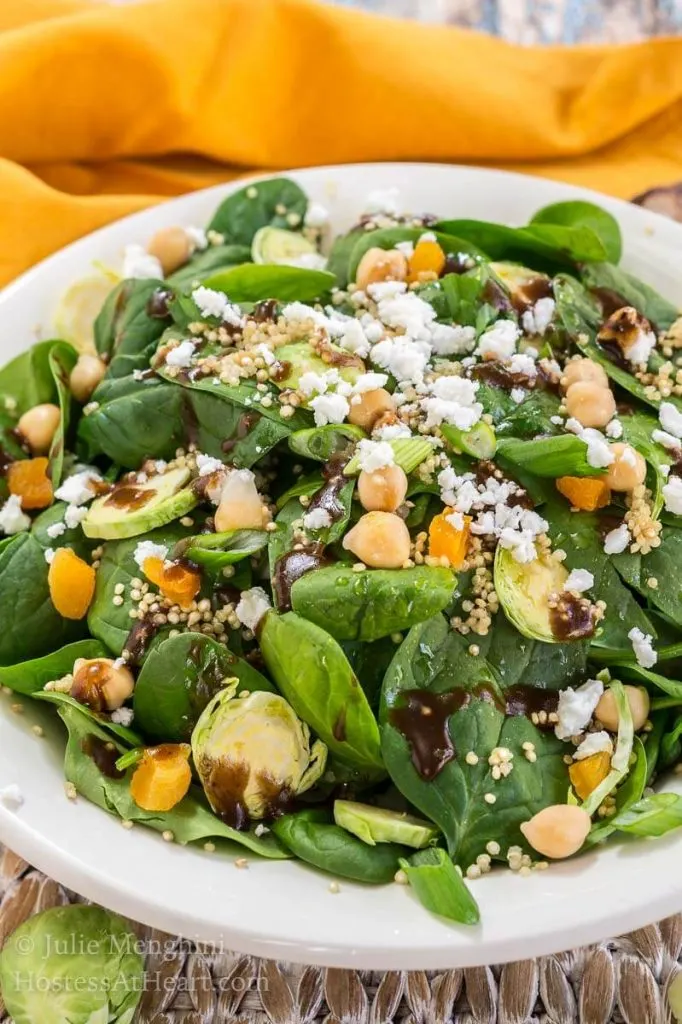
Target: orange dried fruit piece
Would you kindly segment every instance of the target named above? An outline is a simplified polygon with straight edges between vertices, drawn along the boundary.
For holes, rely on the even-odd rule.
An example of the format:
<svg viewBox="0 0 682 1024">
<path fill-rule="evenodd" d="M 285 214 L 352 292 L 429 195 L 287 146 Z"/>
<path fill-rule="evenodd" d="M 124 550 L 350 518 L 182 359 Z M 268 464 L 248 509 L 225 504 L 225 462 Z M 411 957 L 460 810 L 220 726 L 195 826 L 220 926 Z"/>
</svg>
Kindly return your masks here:
<svg viewBox="0 0 682 1024">
<path fill-rule="evenodd" d="M 587 799 L 590 795 L 605 778 L 609 773 L 611 766 L 611 755 L 606 751 L 600 751 L 582 760 L 574 762 L 569 768 L 569 776 L 574 789 L 579 798 L 583 800 Z"/>
<path fill-rule="evenodd" d="M 145 575 L 152 583 L 159 587 L 161 594 L 171 602 L 180 606 L 183 610 L 188 608 L 199 592 L 201 585 L 201 579 L 200 574 L 181 563 L 174 563 L 166 564 L 163 559 L 155 557 L 145 559 L 142 567 Z"/>
<path fill-rule="evenodd" d="M 7 476 L 8 486 L 11 494 L 21 497 L 23 510 L 40 509 L 46 508 L 53 502 L 53 490 L 52 483 L 47 474 L 49 460 L 45 457 L 38 457 L 33 459 L 19 460 L 11 463 L 7 470 Z"/>
<path fill-rule="evenodd" d="M 442 513 L 436 515 L 431 522 L 429 529 L 429 555 L 436 558 L 446 557 L 451 567 L 455 569 L 461 568 L 466 556 L 470 530 L 471 517 L 463 516 L 463 528 L 459 529 L 447 519 L 454 514 L 452 509 L 447 509 Z"/>
<path fill-rule="evenodd" d="M 556 479 L 557 490 L 568 499 L 573 507 L 580 510 L 591 511 L 604 507 L 610 503 L 611 497 L 610 489 L 604 480 L 599 477 L 576 477 L 567 476 Z"/>
<path fill-rule="evenodd" d="M 131 795 L 136 804 L 144 810 L 160 812 L 171 810 L 185 797 L 190 787 L 192 775 L 189 760 L 191 749 L 190 744 L 165 744 L 158 747 L 145 749 L 131 778 L 130 785 Z"/>
<path fill-rule="evenodd" d="M 408 260 L 408 281 L 412 283 L 428 279 L 438 278 L 444 269 L 446 261 L 446 255 L 436 240 L 422 239 L 416 243 L 413 253 Z"/>
<path fill-rule="evenodd" d="M 48 584 L 52 603 L 59 614 L 68 619 L 79 620 L 85 617 L 93 598 L 95 589 L 96 573 L 93 567 L 78 556 L 69 547 L 61 547 L 55 553 L 48 571 Z"/>
</svg>

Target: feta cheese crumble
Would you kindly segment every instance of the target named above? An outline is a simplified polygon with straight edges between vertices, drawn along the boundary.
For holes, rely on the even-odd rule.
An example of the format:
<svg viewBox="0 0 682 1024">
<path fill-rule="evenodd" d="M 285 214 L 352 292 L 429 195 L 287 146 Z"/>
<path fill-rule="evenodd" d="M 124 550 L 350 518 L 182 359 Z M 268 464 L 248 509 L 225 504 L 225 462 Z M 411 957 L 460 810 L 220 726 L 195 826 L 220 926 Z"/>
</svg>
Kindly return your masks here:
<svg viewBox="0 0 682 1024">
<path fill-rule="evenodd" d="M 634 365 L 647 364 L 652 351 L 656 345 L 656 337 L 653 331 L 643 329 L 640 327 L 633 342 L 627 348 L 623 353 L 628 361 Z"/>
<path fill-rule="evenodd" d="M 476 335 L 474 327 L 455 325 L 435 324 L 432 329 L 430 341 L 434 354 L 439 356 L 458 355 L 468 353 L 473 349 Z"/>
<path fill-rule="evenodd" d="M 604 730 L 587 734 L 573 754 L 574 760 L 582 760 L 595 754 L 605 752 L 611 755 L 613 752 L 613 743 L 608 733 Z"/>
<path fill-rule="evenodd" d="M 501 319 L 491 326 L 480 336 L 476 352 L 481 358 L 489 360 L 507 360 L 511 358 L 515 351 L 520 332 L 517 326 L 511 319 Z"/>
<path fill-rule="evenodd" d="M 168 351 L 165 358 L 165 364 L 170 367 L 187 368 L 191 367 L 192 359 L 195 353 L 195 347 L 193 342 L 189 340 L 184 340 Z"/>
<path fill-rule="evenodd" d="M 431 396 L 421 400 L 421 407 L 426 414 L 426 427 L 438 426 L 445 422 L 451 424 L 464 431 L 470 430 L 480 419 L 483 413 L 483 405 L 474 399 L 479 388 L 479 383 L 461 377 L 451 376 L 437 377 L 429 387 Z"/>
<path fill-rule="evenodd" d="M 555 727 L 555 735 L 560 739 L 564 740 L 581 733 L 589 723 L 600 699 L 604 691 L 604 685 L 600 680 L 590 679 L 576 689 L 571 687 L 560 691 L 557 711 L 558 721 Z"/>
<path fill-rule="evenodd" d="M 203 250 L 207 248 L 209 243 L 205 230 L 195 226 L 188 226 L 184 229 L 186 235 L 190 242 L 194 250 Z"/>
<path fill-rule="evenodd" d="M 163 268 L 158 258 L 148 253 L 143 246 L 136 244 L 130 244 L 125 247 L 121 274 L 124 279 L 156 279 L 163 280 L 164 276 Z"/>
<path fill-rule="evenodd" d="M 199 453 L 196 457 L 197 468 L 200 476 L 207 476 L 225 469 L 224 464 L 218 459 L 205 454 Z"/>
<path fill-rule="evenodd" d="M 368 372 L 359 376 L 352 388 L 353 395 L 360 395 L 373 390 L 384 388 L 388 380 L 387 375 L 382 373 Z"/>
<path fill-rule="evenodd" d="M 240 622 L 247 628 L 255 632 L 261 620 L 271 607 L 270 601 L 265 591 L 260 587 L 255 587 L 242 592 L 240 600 L 236 607 L 236 615 Z"/>
<path fill-rule="evenodd" d="M 66 502 L 70 505 L 77 506 L 84 505 L 95 497 L 96 489 L 91 485 L 101 482 L 101 477 L 89 469 L 70 475 L 55 492 L 55 499 Z"/>
<path fill-rule="evenodd" d="M 0 509 L 0 530 L 7 535 L 13 535 L 29 529 L 31 525 L 31 518 L 23 512 L 21 506 L 22 504 L 21 497 L 17 495 L 10 495 Z"/>
<path fill-rule="evenodd" d="M 46 531 L 47 535 L 50 539 L 55 539 L 57 538 L 66 532 L 66 525 L 63 521 L 61 522 L 57 522 L 49 526 Z"/>
<path fill-rule="evenodd" d="M 569 574 L 564 585 L 564 590 L 573 592 L 582 593 L 590 589 L 594 586 L 594 577 L 592 573 L 584 569 L 574 569 Z"/>
<path fill-rule="evenodd" d="M 682 515 L 682 478 L 673 475 L 669 480 L 662 488 L 662 493 L 665 503 L 666 510 L 677 515 Z"/>
<path fill-rule="evenodd" d="M 663 401 L 659 410 L 659 420 L 664 431 L 678 439 L 682 439 L 682 412 L 673 403 Z"/>
<path fill-rule="evenodd" d="M 330 513 L 325 509 L 320 507 L 311 510 L 303 516 L 303 525 L 305 529 L 312 530 L 326 529 L 332 526 L 332 519 Z"/>
<path fill-rule="evenodd" d="M 65 511 L 64 522 L 67 529 L 75 529 L 84 520 L 88 513 L 87 508 L 71 504 L 67 506 Z"/>
<path fill-rule="evenodd" d="M 553 298 L 549 297 L 544 297 L 537 300 L 534 305 L 523 313 L 522 318 L 522 325 L 525 332 L 532 335 L 544 335 L 550 325 L 554 315 L 555 309 L 555 302 Z"/>
<path fill-rule="evenodd" d="M 49 547 L 44 550 L 44 556 L 45 562 L 49 565 L 51 565 L 55 557 L 56 553 L 52 547 Z"/>
<path fill-rule="evenodd" d="M 612 439 L 616 440 L 622 437 L 623 431 L 622 423 L 616 418 L 614 418 L 606 425 L 605 432 L 606 436 Z"/>
<path fill-rule="evenodd" d="M 605 553 L 610 555 L 622 553 L 627 548 L 631 541 L 631 536 L 627 524 L 623 523 L 618 527 L 608 532 L 605 537 L 603 548 Z"/>
<path fill-rule="evenodd" d="M 137 565 L 142 569 L 146 560 L 152 558 L 159 559 L 165 562 L 170 551 L 166 545 L 157 544 L 152 541 L 146 540 L 138 543 L 133 553 L 133 557 Z"/>
<path fill-rule="evenodd" d="M 393 449 L 389 442 L 363 439 L 358 442 L 357 453 L 360 467 L 363 471 L 371 473 L 383 468 L 391 466 L 395 464 L 395 458 Z"/>
<path fill-rule="evenodd" d="M 132 723 L 134 719 L 134 713 L 133 709 L 125 707 L 121 707 L 111 711 L 111 722 L 128 728 Z"/>
<path fill-rule="evenodd" d="M 333 423 L 342 423 L 348 415 L 350 408 L 348 400 L 342 395 L 334 393 L 319 395 L 312 399 L 309 406 L 313 409 L 315 426 L 324 426 Z"/>
<path fill-rule="evenodd" d="M 238 307 L 233 304 L 224 293 L 201 286 L 192 291 L 192 297 L 203 317 L 215 317 L 226 323 L 240 328 L 243 324 L 243 318 Z"/>
<path fill-rule="evenodd" d="M 643 668 L 650 668 L 657 663 L 658 657 L 653 645 L 653 638 L 651 634 L 645 634 L 642 630 L 637 627 L 633 627 L 628 633 L 638 665 Z"/>
</svg>

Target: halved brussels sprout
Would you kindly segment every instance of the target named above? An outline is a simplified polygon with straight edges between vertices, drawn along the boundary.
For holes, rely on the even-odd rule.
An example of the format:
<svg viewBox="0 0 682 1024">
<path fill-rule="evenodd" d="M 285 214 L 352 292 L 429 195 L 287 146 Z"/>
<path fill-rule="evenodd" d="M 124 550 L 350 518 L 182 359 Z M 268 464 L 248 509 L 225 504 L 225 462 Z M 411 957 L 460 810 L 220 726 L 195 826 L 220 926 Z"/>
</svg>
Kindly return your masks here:
<svg viewBox="0 0 682 1024">
<path fill-rule="evenodd" d="M 550 596 L 562 593 L 569 573 L 560 562 L 546 557 L 539 557 L 528 563 L 519 563 L 510 550 L 497 546 L 494 565 L 494 584 L 501 605 L 509 621 L 526 637 L 549 643 L 557 643 L 566 638 L 555 635 L 552 610 L 549 603 Z"/>
<path fill-rule="evenodd" d="M 235 696 L 239 680 L 232 678 L 204 709 L 193 732 L 191 741 L 194 762 L 208 800 L 216 814 L 235 827 L 247 825 L 249 819 L 263 819 L 284 808 L 292 797 L 309 789 L 324 773 L 328 748 L 318 739 L 311 745 L 309 727 L 299 719 L 287 701 L 278 694 L 260 691 Z"/>
</svg>

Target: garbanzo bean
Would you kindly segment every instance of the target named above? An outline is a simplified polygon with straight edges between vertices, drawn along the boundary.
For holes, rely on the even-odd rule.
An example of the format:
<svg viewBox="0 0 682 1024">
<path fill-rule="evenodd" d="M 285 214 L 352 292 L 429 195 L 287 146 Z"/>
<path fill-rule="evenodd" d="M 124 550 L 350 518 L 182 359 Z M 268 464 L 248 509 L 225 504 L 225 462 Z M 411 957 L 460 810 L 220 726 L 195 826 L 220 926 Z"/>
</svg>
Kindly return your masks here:
<svg viewBox="0 0 682 1024">
<path fill-rule="evenodd" d="M 408 485 L 407 477 L 401 466 L 393 465 L 381 468 L 372 472 L 362 471 L 358 479 L 358 495 L 363 508 L 368 511 L 395 512 L 405 499 Z"/>
<path fill-rule="evenodd" d="M 70 375 L 69 386 L 72 393 L 78 402 L 84 403 L 88 401 L 96 388 L 103 378 L 106 372 L 106 364 L 96 355 L 88 353 L 83 353 L 79 357 Z"/>
<path fill-rule="evenodd" d="M 408 275 L 408 265 L 407 260 L 403 253 L 396 249 L 390 250 L 384 250 L 374 246 L 366 252 L 360 261 L 356 273 L 356 286 L 359 290 L 366 291 L 368 285 L 386 280 L 405 281 Z"/>
<path fill-rule="evenodd" d="M 351 400 L 348 418 L 349 422 L 369 432 L 378 418 L 388 412 L 392 412 L 394 408 L 392 397 L 388 391 L 383 388 L 379 388 L 362 393 L 358 397 L 360 401 Z"/>
<path fill-rule="evenodd" d="M 646 461 L 632 446 L 621 442 L 616 442 L 611 447 L 611 451 L 614 456 L 614 461 L 608 466 L 603 478 L 607 484 L 612 490 L 622 492 L 629 492 L 643 483 L 646 477 Z"/>
<path fill-rule="evenodd" d="M 591 828 L 591 820 L 589 814 L 579 806 L 566 804 L 557 804 L 545 808 L 532 817 L 528 822 L 521 824 L 520 828 L 529 845 L 542 855 L 551 859 L 564 859 L 576 853 L 582 846 Z"/>
<path fill-rule="evenodd" d="M 147 252 L 158 259 L 164 271 L 165 277 L 187 263 L 192 253 L 192 244 L 189 237 L 183 228 L 176 226 L 171 226 L 159 230 L 150 240 L 147 246 Z"/>
<path fill-rule="evenodd" d="M 642 729 L 648 718 L 650 707 L 650 700 L 648 692 L 642 687 L 637 687 L 630 685 L 625 685 L 624 690 L 626 694 L 632 715 L 634 731 L 638 731 Z M 617 732 L 619 724 L 619 715 L 614 695 L 610 689 L 606 689 L 599 701 L 595 710 L 595 716 L 609 732 Z"/>
<path fill-rule="evenodd" d="M 572 385 L 578 382 L 591 382 L 605 388 L 609 388 L 609 379 L 602 366 L 588 358 L 580 357 L 569 361 L 564 368 L 561 380 L 561 386 L 565 391 Z"/>
<path fill-rule="evenodd" d="M 51 403 L 43 403 L 32 408 L 22 415 L 17 424 L 17 428 L 21 436 L 25 439 L 34 455 L 45 455 L 49 450 L 55 434 L 59 426 L 61 417 L 59 408 Z"/>
<path fill-rule="evenodd" d="M 122 706 L 127 699 L 132 695 L 134 687 L 134 678 L 130 670 L 125 666 L 119 666 L 112 659 L 100 658 L 98 659 L 79 659 L 74 663 L 73 682 L 69 694 L 76 700 L 95 711 L 114 710 Z"/>
<path fill-rule="evenodd" d="M 616 411 L 615 399 L 611 390 L 591 381 L 577 381 L 567 389 L 564 402 L 568 415 L 578 420 L 584 427 L 601 428 L 607 425 L 613 417 Z"/>
<path fill-rule="evenodd" d="M 348 532 L 343 540 L 343 546 L 370 567 L 387 569 L 400 568 L 409 557 L 410 551 L 410 538 L 408 529 L 403 520 L 395 514 L 382 511 L 371 511 L 362 516 L 353 529 Z"/>
</svg>

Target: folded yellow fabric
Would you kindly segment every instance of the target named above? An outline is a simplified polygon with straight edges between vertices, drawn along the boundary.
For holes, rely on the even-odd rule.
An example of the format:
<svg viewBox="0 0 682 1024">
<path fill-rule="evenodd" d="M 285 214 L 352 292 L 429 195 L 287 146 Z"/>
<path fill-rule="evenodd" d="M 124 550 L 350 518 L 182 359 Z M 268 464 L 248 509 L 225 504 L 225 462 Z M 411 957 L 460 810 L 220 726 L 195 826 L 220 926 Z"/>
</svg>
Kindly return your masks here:
<svg viewBox="0 0 682 1024">
<path fill-rule="evenodd" d="M 525 49 L 461 30 L 389 20 L 305 0 L 150 0 L 129 6 L 100 5 L 90 0 L 2 0 L 0 7 L 0 281 L 5 282 L 43 256 L 97 226 L 170 195 L 220 181 L 245 171 L 353 161 L 411 159 L 494 164 L 579 183 L 626 197 L 655 185 L 682 178 L 682 38 L 615 47 Z"/>
</svg>

